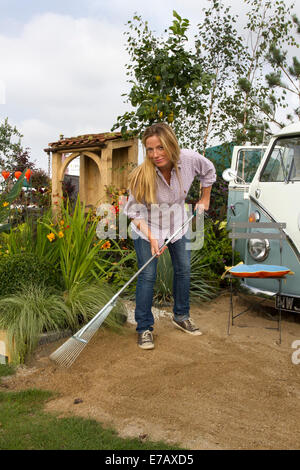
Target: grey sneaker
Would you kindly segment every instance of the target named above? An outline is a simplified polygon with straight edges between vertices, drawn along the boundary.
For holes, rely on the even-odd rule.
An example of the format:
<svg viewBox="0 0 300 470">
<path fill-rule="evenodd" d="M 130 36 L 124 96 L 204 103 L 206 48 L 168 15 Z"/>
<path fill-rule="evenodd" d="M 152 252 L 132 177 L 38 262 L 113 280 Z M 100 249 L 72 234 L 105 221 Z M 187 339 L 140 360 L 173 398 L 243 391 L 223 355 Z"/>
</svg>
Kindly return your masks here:
<svg viewBox="0 0 300 470">
<path fill-rule="evenodd" d="M 147 330 L 143 332 L 138 334 L 138 346 L 143 349 L 152 349 L 154 348 L 153 335 L 151 331 L 149 330 Z"/>
<path fill-rule="evenodd" d="M 189 319 L 181 321 L 175 321 L 173 318 L 172 322 L 175 326 L 183 331 L 192 335 L 197 336 L 202 335 L 202 333 L 199 329 L 190 318 Z"/>
</svg>

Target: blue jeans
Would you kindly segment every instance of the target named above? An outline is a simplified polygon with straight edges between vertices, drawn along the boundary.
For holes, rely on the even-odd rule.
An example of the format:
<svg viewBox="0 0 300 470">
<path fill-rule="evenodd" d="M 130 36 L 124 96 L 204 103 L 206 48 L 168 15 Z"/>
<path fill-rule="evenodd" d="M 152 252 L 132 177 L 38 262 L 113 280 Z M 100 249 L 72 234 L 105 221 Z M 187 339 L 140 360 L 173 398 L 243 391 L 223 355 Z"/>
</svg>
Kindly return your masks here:
<svg viewBox="0 0 300 470">
<path fill-rule="evenodd" d="M 184 236 L 176 242 L 168 244 L 173 267 L 173 288 L 174 306 L 173 311 L 175 320 L 180 321 L 188 319 L 190 307 L 189 302 L 190 278 L 190 250 L 186 249 L 187 238 Z M 158 259 L 154 257 L 154 260 L 139 274 L 136 289 L 136 300 L 135 319 L 137 323 L 136 331 L 140 333 L 146 330 L 153 331 L 154 320 L 152 309 L 154 286 L 156 279 L 157 265 Z M 134 243 L 139 269 L 145 264 L 148 259 L 152 257 L 150 243 L 142 238 L 137 238 Z"/>
</svg>

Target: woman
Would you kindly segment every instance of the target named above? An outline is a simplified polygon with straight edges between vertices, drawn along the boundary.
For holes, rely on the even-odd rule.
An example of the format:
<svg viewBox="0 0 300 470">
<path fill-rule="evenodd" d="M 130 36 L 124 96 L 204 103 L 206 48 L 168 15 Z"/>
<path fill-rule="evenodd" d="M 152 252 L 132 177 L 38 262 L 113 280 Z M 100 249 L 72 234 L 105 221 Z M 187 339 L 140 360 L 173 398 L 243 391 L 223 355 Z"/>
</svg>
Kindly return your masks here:
<svg viewBox="0 0 300 470">
<path fill-rule="evenodd" d="M 135 319 L 137 323 L 138 345 L 143 349 L 154 349 L 153 330 L 154 320 L 152 312 L 153 291 L 156 278 L 157 259 L 167 247 L 160 249 L 166 239 L 180 227 L 187 218 L 184 207 L 185 199 L 195 176 L 198 175 L 202 184 L 202 192 L 201 197 L 196 206 L 197 210 L 209 210 L 211 187 L 216 179 L 214 166 L 210 161 L 198 153 L 190 150 L 181 150 L 173 130 L 166 123 L 157 123 L 147 128 L 143 135 L 142 142 L 146 152 L 146 157 L 143 163 L 132 172 L 130 183 L 130 195 L 123 212 L 131 219 L 132 234 L 139 268 L 143 266 L 150 257 L 156 253 L 157 257 L 139 274 L 136 289 L 136 300 Z M 199 329 L 190 318 L 189 311 L 190 267 L 190 252 L 186 246 L 189 241 L 186 235 L 187 226 L 168 245 L 174 271 L 173 278 L 174 313 L 173 324 L 183 331 L 192 335 L 202 335 Z"/>
</svg>

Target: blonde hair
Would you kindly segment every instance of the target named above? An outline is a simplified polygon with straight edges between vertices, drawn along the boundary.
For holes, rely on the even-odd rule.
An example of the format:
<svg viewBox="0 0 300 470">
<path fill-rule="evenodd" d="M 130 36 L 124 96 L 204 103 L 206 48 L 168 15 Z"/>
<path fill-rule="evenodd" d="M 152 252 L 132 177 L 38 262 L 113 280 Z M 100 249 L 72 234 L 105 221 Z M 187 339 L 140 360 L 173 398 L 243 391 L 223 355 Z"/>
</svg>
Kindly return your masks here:
<svg viewBox="0 0 300 470">
<path fill-rule="evenodd" d="M 157 176 L 154 163 L 153 163 L 152 159 L 147 156 L 147 152 L 145 150 L 145 157 L 144 162 L 140 165 L 131 173 L 130 178 L 129 188 L 138 203 L 154 204 L 157 202 L 156 198 Z M 142 139 L 144 150 L 146 149 L 146 140 L 150 137 L 155 136 L 159 137 L 162 145 L 167 156 L 173 165 L 180 181 L 178 166 L 180 152 L 180 148 L 176 137 L 171 127 L 164 123 L 156 123 L 147 128 L 144 133 Z"/>
</svg>

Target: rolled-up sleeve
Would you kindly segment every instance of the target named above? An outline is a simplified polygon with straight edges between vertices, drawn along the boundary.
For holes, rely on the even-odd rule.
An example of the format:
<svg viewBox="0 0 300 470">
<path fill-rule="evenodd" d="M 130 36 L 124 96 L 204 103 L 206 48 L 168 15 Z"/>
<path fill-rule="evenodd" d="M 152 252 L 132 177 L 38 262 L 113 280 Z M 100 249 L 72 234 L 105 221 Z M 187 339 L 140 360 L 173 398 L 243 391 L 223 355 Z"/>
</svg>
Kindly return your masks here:
<svg viewBox="0 0 300 470">
<path fill-rule="evenodd" d="M 202 186 L 203 187 L 207 187 L 212 186 L 212 185 L 216 180 L 216 171 L 214 166 L 212 162 L 208 159 L 202 155 L 194 151 L 193 156 L 193 163 L 195 175 L 197 175 L 201 182 Z"/>
</svg>

